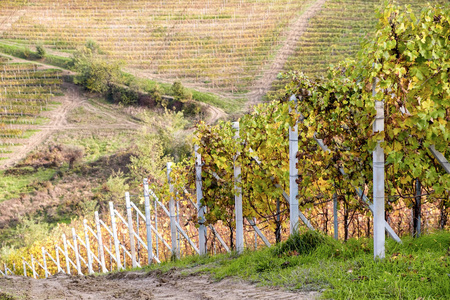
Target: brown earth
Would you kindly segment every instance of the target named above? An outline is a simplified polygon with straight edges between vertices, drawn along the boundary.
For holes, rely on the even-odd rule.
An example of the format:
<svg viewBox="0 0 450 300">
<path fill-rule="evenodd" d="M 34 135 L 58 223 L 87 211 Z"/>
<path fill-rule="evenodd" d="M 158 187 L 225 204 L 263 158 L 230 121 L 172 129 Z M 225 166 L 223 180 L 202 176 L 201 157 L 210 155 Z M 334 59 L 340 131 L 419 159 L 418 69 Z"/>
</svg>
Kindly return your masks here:
<svg viewBox="0 0 450 300">
<path fill-rule="evenodd" d="M 241 299 L 257 299 L 261 300 L 286 299 L 308 300 L 318 298 L 319 292 L 292 292 L 266 287 L 262 287 L 234 278 L 229 278 L 219 281 L 215 281 L 205 275 L 183 275 L 177 270 L 172 270 L 166 273 L 160 271 L 142 272 L 125 272 L 99 276 L 79 276 L 73 277 L 60 273 L 48 279 L 37 280 L 18 276 L 9 276 L 5 278 L 0 278 L 0 293 L 13 296 L 18 299 L 42 300 L 47 299 L 84 300 L 91 299 L 100 300 L 121 299 L 125 300 L 176 299 L 182 300 L 191 299 L 218 299 L 222 300 Z"/>
<path fill-rule="evenodd" d="M 62 104 L 55 109 L 45 112 L 41 115 L 50 119 L 48 124 L 40 126 L 32 126 L 40 131 L 33 134 L 29 139 L 20 142 L 22 145 L 16 148 L 14 152 L 9 155 L 8 159 L 4 160 L 0 166 L 0 169 L 6 169 L 16 164 L 27 156 L 31 152 L 57 132 L 67 130 L 95 130 L 99 128 L 90 124 L 72 124 L 68 122 L 67 118 L 70 112 L 76 108 L 81 106 L 91 112 L 100 115 L 108 115 L 114 118 L 114 123 L 110 124 L 101 124 L 100 128 L 104 130 L 107 129 L 137 129 L 141 127 L 138 123 L 128 120 L 125 116 L 118 114 L 111 115 L 107 108 L 103 109 L 90 104 L 86 96 L 81 92 L 80 87 L 73 84 L 63 83 L 64 96 L 56 97 L 52 99 Z"/>
</svg>

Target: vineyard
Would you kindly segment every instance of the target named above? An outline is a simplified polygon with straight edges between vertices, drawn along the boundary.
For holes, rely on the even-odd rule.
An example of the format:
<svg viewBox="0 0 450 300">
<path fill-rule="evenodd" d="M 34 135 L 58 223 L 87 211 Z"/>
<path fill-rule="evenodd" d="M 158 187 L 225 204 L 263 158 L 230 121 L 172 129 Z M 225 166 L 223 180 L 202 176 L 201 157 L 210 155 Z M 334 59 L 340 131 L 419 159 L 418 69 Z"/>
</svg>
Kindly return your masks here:
<svg viewBox="0 0 450 300">
<path fill-rule="evenodd" d="M 34 64 L 10 63 L 4 61 L 0 66 L 0 130 L 0 136 L 1 140 L 0 149 L 0 159 L 6 159 L 9 153 L 22 144 L 39 128 L 35 125 L 41 125 L 45 120 L 41 117 L 41 113 L 49 109 L 51 102 L 51 98 L 56 94 L 60 93 L 60 86 L 62 82 L 59 70 L 41 68 Z"/>
<path fill-rule="evenodd" d="M 138 69 L 140 73 L 160 80 L 179 78 L 185 82 L 217 91 L 236 92 L 246 91 L 251 83 L 283 41 L 283 32 L 290 22 L 298 17 L 311 1 L 302 0 L 230 1 L 170 1 L 158 2 L 138 1 L 100 1 L 90 2 L 74 0 L 66 1 L 28 1 L 20 6 L 25 1 L 12 1 L 2 2 L 1 11 L 3 23 L 11 22 L 11 16 L 18 16 L 3 33 L 3 39 L 8 42 L 30 45 L 42 44 L 60 51 L 71 51 L 84 44 L 88 40 L 95 40 L 111 59 L 125 61 L 130 69 Z"/>
<path fill-rule="evenodd" d="M 331 68 L 328 82 L 310 80 L 304 74 L 292 73 L 287 92 L 289 97 L 257 106 L 252 114 L 245 115 L 237 122 L 221 122 L 213 127 L 200 122 L 196 128 L 195 155 L 175 165 L 169 163 L 166 168 L 167 179 L 164 183 L 149 177 L 150 187 L 146 179 L 135 203 L 131 201 L 129 192 L 125 194 L 127 219 L 109 202 L 109 225 L 95 216 L 96 232 L 84 221 L 84 240 L 75 232 L 83 230 L 72 228 L 73 243 L 68 243 L 63 234 L 64 250 L 56 240 L 55 253 L 42 248 L 42 261 L 36 260 L 42 273 L 36 272 L 33 256 L 30 263 L 23 257 L 23 272 L 31 268 L 34 277 L 50 274 L 46 262 L 47 253 L 54 262 L 54 271 L 61 271 L 60 252 L 64 254 L 67 272 L 92 273 L 94 268 L 104 271 L 113 267 L 121 270 L 126 264 L 134 267 L 170 259 L 181 255 L 214 253 L 234 249 L 241 254 L 245 248 L 258 248 L 258 242 L 268 246 L 281 241 L 284 232 L 294 233 L 302 228 L 321 231 L 347 241 L 351 237 L 374 237 L 374 258 L 384 258 L 385 230 L 396 242 L 401 243 L 399 236 L 412 233 L 416 238 L 425 232 L 448 228 L 450 169 L 448 160 L 448 95 L 441 96 L 449 90 L 432 87 L 449 85 L 448 78 L 439 66 L 448 64 L 448 39 L 441 40 L 434 66 L 421 59 L 410 62 L 407 55 L 430 56 L 425 43 L 400 38 L 418 32 L 430 39 L 440 39 L 439 33 L 445 26 L 433 27 L 449 15 L 439 9 L 431 9 L 421 14 L 422 27 L 415 26 L 415 21 L 392 6 L 388 6 L 380 23 L 376 41 L 367 45 L 359 63 L 349 63 L 347 72 Z M 390 64 L 395 61 L 397 70 L 410 67 L 411 73 L 394 74 L 382 67 Z M 244 234 L 244 222 L 253 229 L 255 240 Z M 78 244 L 82 245 L 86 254 L 85 269 L 81 267 L 82 256 Z M 409 52 L 397 57 L 397 49 L 406 49 L 401 43 L 408 43 Z M 147 250 L 147 256 L 136 254 L 136 245 Z M 409 85 L 408 90 L 400 88 L 393 90 L 391 86 Z M 105 262 L 103 250 L 109 253 L 110 263 Z M 102 243 L 105 234 L 109 239 L 109 248 Z M 423 81 L 429 82 L 431 89 L 422 89 Z M 440 74 L 432 79 L 426 73 Z M 90 250 L 96 239 L 97 250 Z M 353 78 L 361 78 L 356 85 Z M 398 26 L 406 29 L 396 32 Z M 391 44 L 380 42 L 388 39 Z M 224 231 L 229 238 L 223 239 Z"/>
<path fill-rule="evenodd" d="M 310 20 L 309 26 L 305 34 L 300 38 L 295 54 L 289 57 L 284 67 L 284 71 L 300 71 L 311 77 L 318 77 L 326 75 L 327 68 L 331 65 L 335 65 L 346 59 L 353 59 L 360 48 L 360 44 L 367 38 L 369 38 L 377 24 L 377 17 L 374 12 L 378 9 L 383 1 L 375 0 L 364 1 L 354 0 L 333 0 L 326 2 L 322 10 Z M 396 1 L 401 5 L 410 5 L 417 14 L 424 7 L 421 2 L 409 0 Z M 279 80 L 273 83 L 273 89 L 283 89 L 286 81 Z M 435 3 L 446 3 L 446 1 L 432 1 Z"/>
<path fill-rule="evenodd" d="M 405 235 L 417 240 L 423 235 L 438 232 L 444 236 L 450 228 L 450 78 L 450 7 L 430 6 L 416 14 L 417 6 L 403 8 L 388 3 L 379 13 L 378 23 L 371 21 L 374 2 L 343 1 L 328 1 L 320 17 L 312 20 L 312 25 L 300 42 L 299 55 L 288 62 L 293 70 L 281 78 L 286 84 L 281 97 L 276 100 L 255 106 L 251 113 L 243 115 L 236 122 L 220 121 L 216 124 L 196 123 L 191 152 L 174 163 L 167 163 L 168 155 L 158 162 L 130 157 L 143 165 L 127 165 L 130 174 L 148 173 L 138 185 L 130 186 L 137 178 L 123 177 L 122 187 L 127 190 L 120 201 L 107 200 L 100 193 L 112 188 L 106 185 L 96 191 L 92 214 L 58 225 L 51 236 L 20 249 L 12 249 L 1 257 L 0 275 L 22 275 L 35 278 L 47 278 L 59 273 L 84 275 L 144 267 L 198 255 L 199 259 L 220 253 L 231 254 L 219 264 L 229 264 L 232 259 L 245 256 L 245 250 L 268 248 L 273 258 L 258 262 L 257 279 L 263 281 L 266 270 L 276 270 L 281 274 L 294 258 L 310 260 L 324 268 L 315 255 L 303 259 L 320 241 L 327 245 L 333 264 L 343 258 L 345 266 L 334 272 L 344 274 L 354 285 L 375 288 L 368 297 L 405 298 L 446 298 L 450 290 L 446 268 L 450 262 L 448 238 L 444 237 L 434 243 L 447 252 L 429 265 L 417 267 L 416 254 L 407 256 L 396 251 L 402 246 L 430 252 L 432 245 L 402 245 Z M 2 74 L 3 136 L 11 138 L 11 145 L 26 135 L 25 120 L 36 118 L 48 105 L 51 95 L 58 92 L 59 76 L 58 71 L 37 69 L 35 65 L 4 63 Z M 96 9 L 112 3 L 103 1 L 92 3 L 69 2 L 77 6 L 70 10 L 50 1 L 66 20 L 76 11 L 76 18 L 95 18 L 99 25 L 112 27 L 106 20 L 127 22 L 134 19 L 118 10 L 111 20 Z M 190 5 L 177 15 L 179 7 L 174 3 L 167 4 L 172 14 L 153 15 L 152 21 L 178 25 L 226 22 L 227 18 L 209 18 L 208 8 L 216 2 L 203 2 L 202 18 L 188 18 Z M 358 298 L 365 292 L 352 291 L 343 283 L 322 277 L 318 288 L 333 299 L 331 290 L 346 289 L 340 296 L 345 299 Z M 41 28 L 42 37 L 35 37 L 61 51 L 70 50 L 85 39 L 74 32 L 62 44 Z M 10 39 L 29 40 L 19 28 L 32 28 L 33 22 L 20 18 L 6 33 Z M 353 245 L 360 240 L 358 251 L 371 253 L 373 259 L 346 260 L 352 255 L 340 252 L 341 245 Z M 146 146 L 154 157 L 165 151 L 148 138 Z M 294 265 L 293 270 L 306 281 L 293 289 L 303 289 L 310 274 Z M 98 42 L 114 56 L 116 50 L 106 36 Z M 375 26 L 372 37 L 356 48 L 355 36 L 363 37 Z M 359 15 L 341 3 L 363 3 Z M 214 88 L 224 89 L 222 76 L 208 83 Z M 355 23 L 343 23 L 341 28 L 330 25 L 354 15 Z M 393 269 L 378 276 L 385 277 L 375 284 L 373 272 L 380 273 L 391 264 Z M 433 286 L 424 293 L 410 290 L 410 286 Z M 329 49 L 314 49 L 336 39 L 340 42 Z M 166 6 L 162 3 L 144 6 L 159 12 Z M 36 4 L 35 11 L 50 15 L 54 13 Z M 310 62 L 317 66 L 313 72 L 301 72 Z M 326 69 L 319 66 L 324 60 L 337 63 Z M 264 6 L 251 4 L 250 9 L 262 13 Z M 140 31 L 131 25 L 127 30 L 138 36 Z M 317 61 L 307 59 L 313 52 L 319 53 Z M 128 4 L 128 10 L 137 10 L 136 1 Z M 173 63 L 183 55 L 166 58 Z M 77 33 L 83 33 L 89 27 L 78 27 Z M 245 7 L 243 0 L 232 7 Z M 343 60 L 348 55 L 356 56 L 354 60 Z M 131 63 L 136 59 L 130 52 L 128 56 Z M 176 71 L 183 71 L 182 64 L 176 66 Z M 425 268 L 432 275 L 422 276 Z M 277 257 L 281 265 L 272 266 Z M 305 254 L 297 252 L 304 245 Z M 219 8 L 226 11 L 225 1 Z"/>
</svg>

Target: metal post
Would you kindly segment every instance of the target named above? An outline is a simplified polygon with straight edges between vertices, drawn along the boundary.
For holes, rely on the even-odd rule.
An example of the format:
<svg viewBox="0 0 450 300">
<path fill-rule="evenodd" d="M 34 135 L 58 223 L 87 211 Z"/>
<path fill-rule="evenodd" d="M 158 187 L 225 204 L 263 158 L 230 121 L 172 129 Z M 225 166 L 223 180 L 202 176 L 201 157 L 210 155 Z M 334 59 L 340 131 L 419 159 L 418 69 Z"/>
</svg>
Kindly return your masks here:
<svg viewBox="0 0 450 300">
<path fill-rule="evenodd" d="M 133 221 L 131 208 L 129 191 L 125 193 L 126 202 L 126 206 L 128 221 L 128 230 L 129 234 L 131 251 L 132 261 L 132 267 L 135 268 L 137 267 L 136 260 L 136 255 L 134 237 Z"/>
<path fill-rule="evenodd" d="M 415 188 L 416 192 L 415 199 L 415 204 L 413 208 L 413 226 L 414 237 L 418 238 L 421 234 L 421 184 L 418 178 L 416 178 L 415 183 Z"/>
<path fill-rule="evenodd" d="M 140 212 L 136 211 L 136 233 L 139 238 L 140 236 L 140 226 L 139 213 Z M 137 244 L 137 262 L 140 263 L 140 246 L 141 246 L 139 242 Z"/>
<path fill-rule="evenodd" d="M 123 258 L 124 256 L 123 263 L 123 268 L 126 269 L 127 267 L 126 251 L 125 247 L 123 245 Z M 123 233 L 123 240 L 125 244 L 125 233 Z"/>
<path fill-rule="evenodd" d="M 58 273 L 62 271 L 61 264 L 60 266 L 59 250 L 57 245 L 55 245 L 55 253 L 56 257 L 57 271 Z"/>
<path fill-rule="evenodd" d="M 179 251 L 177 243 L 177 235 L 176 220 L 175 205 L 175 201 L 173 196 L 174 188 L 170 178 L 171 168 L 172 163 L 168 161 L 167 166 L 167 178 L 169 185 L 170 199 L 169 204 L 170 220 L 171 238 L 171 242 L 172 254 L 177 260 L 179 257 Z"/>
<path fill-rule="evenodd" d="M 151 224 L 150 207 L 149 192 L 148 183 L 148 179 L 144 177 L 143 183 L 144 189 L 145 209 L 145 214 L 146 220 L 145 218 L 146 226 L 147 243 L 148 251 L 148 265 L 152 264 L 153 258 L 152 235 L 151 237 Z"/>
<path fill-rule="evenodd" d="M 299 208 L 297 196 L 298 196 L 298 186 L 297 182 L 298 174 L 297 164 L 298 160 L 297 158 L 298 146 L 298 127 L 297 122 L 294 126 L 289 128 L 289 172 L 290 176 L 289 187 L 290 191 L 289 195 L 290 211 L 290 233 L 291 235 L 297 232 L 299 223 Z M 293 94 L 290 98 L 290 101 L 296 101 L 296 98 Z"/>
<path fill-rule="evenodd" d="M 107 272 L 105 260 L 103 245 L 101 229 L 100 224 L 98 211 L 95 211 L 95 219 L 97 234 L 98 246 L 99 254 L 102 266 L 101 266 L 103 274 Z"/>
<path fill-rule="evenodd" d="M 156 232 L 160 232 L 158 230 L 158 209 L 157 202 L 155 199 L 154 203 L 155 211 L 154 209 L 155 218 L 154 216 L 155 228 Z M 159 239 L 158 235 L 155 235 L 155 242 L 156 258 L 160 259 L 159 258 Z"/>
<path fill-rule="evenodd" d="M 92 264 L 93 259 L 91 253 L 89 236 L 88 235 L 87 225 L 87 221 L 85 218 L 83 221 L 84 228 L 85 242 L 85 243 L 87 254 L 88 266 L 88 270 L 89 274 L 94 274 Z"/>
<path fill-rule="evenodd" d="M 207 254 L 207 230 L 205 224 L 204 226 L 205 220 L 204 216 L 206 208 L 205 206 L 202 206 L 201 201 L 203 197 L 202 188 L 202 164 L 201 155 L 202 154 L 198 153 L 199 146 L 196 145 L 194 148 L 195 149 L 196 163 L 196 192 L 198 212 L 199 228 L 198 230 L 199 234 L 199 247 L 200 255 L 204 255 Z"/>
<path fill-rule="evenodd" d="M 23 263 L 24 277 L 27 277 L 26 264 L 24 259 L 23 258 Z"/>
<path fill-rule="evenodd" d="M 255 229 L 254 231 L 254 235 L 255 247 L 255 252 L 257 249 L 258 244 L 257 237 L 257 233 Z M 253 218 L 253 221 L 256 225 L 256 218 Z"/>
<path fill-rule="evenodd" d="M 339 239 L 338 234 L 338 220 L 337 203 L 337 195 L 335 192 L 333 195 L 333 208 L 334 226 L 334 237 L 337 241 Z"/>
<path fill-rule="evenodd" d="M 244 248 L 243 221 L 242 198 L 242 191 L 240 186 L 241 178 L 241 167 L 238 162 L 238 158 L 240 154 L 238 151 L 235 155 L 234 162 L 235 197 L 235 207 L 236 229 L 236 249 L 237 253 L 241 254 L 243 252 Z M 239 122 L 233 122 L 232 126 L 236 131 L 234 138 L 239 140 Z"/>
<path fill-rule="evenodd" d="M 77 236 L 74 228 L 72 228 L 73 244 L 74 249 L 75 253 L 76 262 L 78 275 L 83 275 L 81 271 L 80 256 L 79 257 L 78 247 Z"/>
<path fill-rule="evenodd" d="M 178 193 L 176 193 L 176 220 L 179 225 L 180 223 L 180 217 L 179 210 L 180 212 L 178 197 Z M 181 242 L 181 235 L 177 230 L 177 246 L 178 244 L 179 253 L 180 257 L 182 257 Z"/>
<path fill-rule="evenodd" d="M 35 268 L 34 258 L 33 255 L 30 255 L 31 257 L 32 270 L 33 278 L 36 279 L 37 279 Z"/>
<path fill-rule="evenodd" d="M 385 256 L 385 185 L 384 178 L 385 174 L 384 167 L 385 160 L 384 159 L 384 151 L 381 147 L 381 140 L 379 140 L 376 147 L 373 152 L 373 189 L 374 207 L 373 211 L 374 217 L 374 258 L 383 259 Z M 376 117 L 375 121 L 373 124 L 373 132 L 376 133 L 384 131 L 384 101 L 375 101 Z M 376 95 L 375 87 L 376 89 L 377 80 L 374 80 L 373 87 L 373 97 L 377 96 Z"/>
<path fill-rule="evenodd" d="M 66 235 L 64 234 L 62 235 L 64 247 L 65 262 L 66 261 L 67 274 L 70 275 L 71 273 L 70 268 L 70 264 L 68 256 L 68 251 Z"/>
<path fill-rule="evenodd" d="M 116 257 L 117 268 L 118 270 L 122 269 L 121 261 L 121 257 L 119 245 L 119 241 L 118 239 L 116 226 L 115 217 L 114 207 L 113 202 L 109 202 L 110 212 L 111 220 L 111 224 L 113 235 L 115 249 Z"/>
<path fill-rule="evenodd" d="M 47 262 L 46 259 L 46 252 L 44 247 L 41 248 L 42 252 L 43 260 L 44 272 L 45 278 L 48 278 Z"/>
</svg>

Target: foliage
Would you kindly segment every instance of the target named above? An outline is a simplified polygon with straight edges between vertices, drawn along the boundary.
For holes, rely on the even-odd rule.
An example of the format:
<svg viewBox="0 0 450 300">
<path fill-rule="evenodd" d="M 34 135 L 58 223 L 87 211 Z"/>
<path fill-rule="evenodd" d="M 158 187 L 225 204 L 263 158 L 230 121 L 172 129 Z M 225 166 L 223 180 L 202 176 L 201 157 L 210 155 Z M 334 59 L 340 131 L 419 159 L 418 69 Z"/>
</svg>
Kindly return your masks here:
<svg viewBox="0 0 450 300">
<path fill-rule="evenodd" d="M 43 58 L 46 56 L 46 51 L 43 45 L 42 44 L 38 44 L 36 47 L 36 53 L 37 57 L 42 59 Z"/>
<path fill-rule="evenodd" d="M 302 176 L 299 187 L 303 194 L 303 203 L 318 203 L 313 198 L 322 193 L 323 197 L 330 199 L 335 192 L 344 197 L 351 197 L 352 187 L 362 187 L 372 181 L 371 152 L 379 140 L 385 151 L 387 167 L 386 175 L 389 200 L 388 205 L 402 198 L 409 200 L 414 193 L 413 182 L 417 177 L 422 184 L 423 193 L 430 201 L 447 197 L 445 192 L 450 186 L 450 175 L 443 172 L 431 154 L 429 147 L 433 145 L 447 157 L 450 137 L 450 127 L 448 67 L 450 60 L 449 54 L 450 41 L 444 37 L 449 30 L 450 10 L 430 7 L 417 18 L 411 10 L 402 11 L 397 7 L 390 5 L 380 13 L 380 20 L 374 40 L 365 44 L 359 55 L 359 60 L 347 62 L 338 67 L 329 70 L 327 80 L 313 81 L 302 74 L 292 73 L 288 93 L 294 94 L 300 99 L 298 109 L 305 114 L 305 119 L 299 126 L 300 137 L 299 150 L 299 172 Z M 375 116 L 374 101 L 384 101 L 386 126 L 383 132 L 372 134 L 372 121 Z M 311 184 L 322 180 L 335 189 L 311 189 Z M 352 185 L 343 190 L 340 168 L 344 169 Z M 315 144 L 314 137 L 323 140 L 331 152 L 322 152 Z M 358 207 L 359 199 L 352 197 L 350 206 Z M 372 83 L 376 80 L 375 96 L 372 96 Z"/>
<path fill-rule="evenodd" d="M 165 180 L 165 176 L 162 171 L 166 166 L 167 162 L 179 162 L 191 155 L 191 151 L 192 147 L 189 141 L 189 135 L 186 135 L 185 129 L 189 122 L 184 118 L 181 112 L 176 113 L 167 110 L 160 116 L 154 113 L 146 112 L 142 113 L 140 117 L 148 127 L 144 126 L 135 144 L 136 145 L 135 154 L 131 157 L 130 172 L 132 178 L 141 181 L 142 178 L 147 177 L 150 183 L 154 183 L 161 186 Z"/>
<path fill-rule="evenodd" d="M 41 241 L 47 238 L 49 234 L 50 230 L 49 224 L 42 221 L 38 219 L 34 219 L 30 217 L 23 217 L 18 226 L 14 228 L 3 229 L 2 235 L 3 237 L 2 244 L 2 248 L 6 246 L 15 248 L 19 248 L 29 246 L 36 242 Z M 12 249 L 7 247 L 3 251 L 9 252 L 6 249 Z M 2 254 L 3 258 L 5 256 L 3 252 Z"/>
<path fill-rule="evenodd" d="M 288 97 L 256 107 L 254 113 L 241 117 L 239 138 L 235 138 L 231 123 L 220 123 L 216 126 L 208 126 L 202 123 L 197 125 L 195 144 L 199 145 L 199 152 L 202 156 L 203 202 L 209 209 L 207 221 L 212 223 L 221 220 L 233 225 L 234 196 L 237 192 L 233 172 L 235 163 L 242 167 L 241 179 L 236 185 L 242 189 L 244 217 L 258 217 L 261 221 L 276 220 L 275 202 L 282 197 L 280 187 L 286 191 L 289 173 L 287 136 L 289 127 L 298 122 L 299 132 L 298 170 L 299 198 L 300 205 L 305 209 L 324 206 L 335 194 L 344 213 L 345 240 L 349 237 L 348 226 L 357 211 L 367 213 L 368 209 L 355 193 L 355 188 L 361 188 L 370 194 L 372 177 L 371 153 L 379 140 L 386 153 L 388 192 L 388 209 L 401 198 L 410 204 L 413 192 L 412 183 L 417 177 L 422 184 L 424 196 L 430 201 L 449 198 L 446 192 L 450 187 L 450 176 L 443 171 L 432 156 L 428 148 L 433 145 L 447 157 L 450 136 L 448 83 L 449 40 L 442 37 L 450 30 L 448 10 L 430 7 L 417 19 L 409 8 L 403 12 L 397 7 L 389 4 L 380 14 L 380 22 L 373 41 L 367 41 L 363 46 L 356 61 L 348 61 L 339 66 L 330 68 L 326 80 L 313 80 L 301 73 L 291 72 L 288 77 L 291 81 L 286 89 L 286 95 L 295 95 L 298 101 L 288 101 Z M 375 100 L 385 102 L 386 130 L 373 134 L 372 125 L 375 115 Z M 282 201 L 281 215 L 286 217 L 287 203 Z M 330 151 L 322 151 L 316 141 L 322 141 Z M 372 96 L 372 84 L 376 78 L 376 95 Z M 193 178 L 186 174 L 190 181 L 193 187 Z"/>
<path fill-rule="evenodd" d="M 176 101 L 180 101 L 184 102 L 192 99 L 192 93 L 185 88 L 184 87 L 180 81 L 175 81 L 172 86 L 171 89 L 171 93 Z"/>
<path fill-rule="evenodd" d="M 255 282 L 260 285 L 273 286 L 297 292 L 319 291 L 323 299 L 446 299 L 450 291 L 450 283 L 448 274 L 450 238 L 449 232 L 439 232 L 416 239 L 405 238 L 402 245 L 392 240 L 387 240 L 387 258 L 381 262 L 373 261 L 373 255 L 370 250 L 372 241 L 365 239 L 351 239 L 344 243 L 319 234 L 308 234 L 315 241 L 321 241 L 315 248 L 305 252 L 287 251 L 283 255 L 279 255 L 276 250 L 282 248 L 287 248 L 288 241 L 274 248 L 267 248 L 257 251 L 248 251 L 239 256 L 232 254 L 224 254 L 213 257 L 190 257 L 174 262 L 167 262 L 160 265 L 154 265 L 147 268 L 153 270 L 157 269 L 165 271 L 173 269 L 195 268 L 196 272 L 200 274 L 209 273 L 217 280 L 232 276 Z"/>
<path fill-rule="evenodd" d="M 98 49 L 94 47 L 89 43 L 87 45 L 77 50 L 73 55 L 72 62 L 73 70 L 79 73 L 74 78 L 74 83 L 83 85 L 87 89 L 93 92 L 106 93 L 112 83 L 120 84 L 122 75 L 120 70 L 122 63 L 115 61 L 110 61 L 104 58 L 98 53 Z"/>
<path fill-rule="evenodd" d="M 36 169 L 40 167 L 60 167 L 64 163 L 68 163 L 69 169 L 73 169 L 75 163 L 81 160 L 84 154 L 84 152 L 82 148 L 75 146 L 70 146 L 59 144 L 50 144 L 44 151 L 36 152 L 29 156 L 27 158 L 23 163 L 24 165 L 28 165 L 32 166 Z"/>
<path fill-rule="evenodd" d="M 315 250 L 316 248 L 325 243 L 329 240 L 316 231 L 309 230 L 304 233 L 297 232 L 292 235 L 284 242 L 280 244 L 273 248 L 274 255 L 293 255 L 308 254 Z"/>
</svg>

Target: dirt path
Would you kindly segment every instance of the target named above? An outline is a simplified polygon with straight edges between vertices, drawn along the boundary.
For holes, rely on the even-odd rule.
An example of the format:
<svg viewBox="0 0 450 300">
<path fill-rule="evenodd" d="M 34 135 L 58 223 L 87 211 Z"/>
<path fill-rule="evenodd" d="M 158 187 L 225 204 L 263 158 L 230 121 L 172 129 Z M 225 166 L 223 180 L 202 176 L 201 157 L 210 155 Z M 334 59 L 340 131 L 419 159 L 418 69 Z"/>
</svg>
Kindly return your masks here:
<svg viewBox="0 0 450 300">
<path fill-rule="evenodd" d="M 218 121 L 220 119 L 224 119 L 229 115 L 221 109 L 210 105 L 208 105 L 208 109 L 207 110 L 208 114 L 208 118 L 206 121 L 207 124 L 212 125 Z"/>
<path fill-rule="evenodd" d="M 140 124 L 129 121 L 125 116 L 119 114 L 113 114 L 108 111 L 108 108 L 98 107 L 89 103 L 87 98 L 83 94 L 78 86 L 68 83 L 63 83 L 64 96 L 56 97 L 51 100 L 62 103 L 56 109 L 42 113 L 42 116 L 47 117 L 51 120 L 48 124 L 30 127 L 29 129 L 38 129 L 39 131 L 35 133 L 20 146 L 16 147 L 16 151 L 10 154 L 8 158 L 2 162 L 0 169 L 11 167 L 21 160 L 25 158 L 29 152 L 33 151 L 37 147 L 58 131 L 67 130 L 88 130 L 101 128 L 102 129 L 136 129 L 140 128 Z M 111 124 L 102 124 L 98 127 L 88 124 L 75 124 L 67 122 L 67 117 L 71 111 L 80 106 L 92 113 L 99 115 L 106 115 L 115 121 Z M 27 129 L 27 126 L 22 126 L 22 128 Z"/>
<path fill-rule="evenodd" d="M 273 83 L 276 79 L 277 75 L 282 71 L 289 57 L 294 54 L 299 40 L 308 27 L 309 19 L 316 15 L 322 8 L 326 0 L 318 0 L 310 6 L 298 19 L 290 28 L 287 34 L 286 40 L 283 46 L 277 53 L 269 68 L 263 73 L 261 78 L 252 84 L 252 91 L 247 94 L 248 98 L 248 102 L 246 104 L 246 111 L 250 111 L 251 107 L 260 102 L 262 98 L 271 88 Z"/>
<path fill-rule="evenodd" d="M 83 276 L 71 277 L 64 274 L 59 274 L 45 280 L 37 280 L 15 276 L 0 279 L 0 292 L 12 295 L 20 299 L 40 300 L 45 299 L 88 300 L 86 299 L 104 300 L 115 299 L 134 300 L 165 299 L 169 300 L 204 299 L 218 299 L 222 300 L 235 299 L 252 299 L 261 300 L 288 299 L 307 300 L 314 299 L 318 296 L 318 292 L 289 292 L 265 287 L 261 287 L 236 279 L 230 278 L 217 282 L 212 281 L 208 276 L 204 275 L 181 276 L 178 271 L 173 271 L 163 274 L 159 271 L 153 271 L 149 273 L 137 272 L 116 273 L 105 276 Z"/>
</svg>

